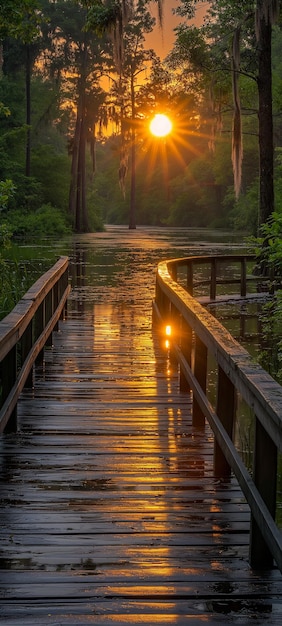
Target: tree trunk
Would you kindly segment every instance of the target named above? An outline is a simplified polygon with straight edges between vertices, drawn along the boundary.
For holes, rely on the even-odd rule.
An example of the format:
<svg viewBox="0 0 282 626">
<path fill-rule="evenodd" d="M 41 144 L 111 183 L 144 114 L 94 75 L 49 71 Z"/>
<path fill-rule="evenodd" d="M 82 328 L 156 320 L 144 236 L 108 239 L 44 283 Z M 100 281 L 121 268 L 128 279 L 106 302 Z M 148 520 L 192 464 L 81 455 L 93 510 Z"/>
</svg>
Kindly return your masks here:
<svg viewBox="0 0 282 626">
<path fill-rule="evenodd" d="M 26 46 L 26 123 L 27 127 L 26 146 L 25 174 L 28 177 L 30 177 L 31 171 L 31 66 L 30 47 L 28 43 Z"/>
<path fill-rule="evenodd" d="M 136 165 L 136 143 L 135 120 L 135 103 L 134 80 L 134 76 L 132 73 L 131 80 L 131 99 L 132 117 L 131 140 L 131 183 L 130 206 L 129 225 L 129 229 L 136 229 Z"/>
<path fill-rule="evenodd" d="M 82 77 L 80 86 L 79 101 L 78 101 L 76 125 L 73 146 L 71 172 L 71 179 L 69 197 L 69 211 L 73 218 L 73 221 L 76 232 L 89 232 L 90 229 L 89 224 L 86 200 L 86 160 L 85 156 L 86 150 L 86 128 L 85 130 L 86 120 L 85 91 L 85 82 Z"/>
<path fill-rule="evenodd" d="M 78 109 L 77 113 L 75 131 L 73 143 L 72 153 L 71 174 L 69 196 L 69 213 L 72 219 L 74 226 L 76 222 L 76 205 L 77 179 L 78 157 L 78 153 L 80 130 L 80 115 Z"/>
<path fill-rule="evenodd" d="M 274 210 L 274 184 L 273 180 L 274 158 L 273 133 L 272 100 L 272 75 L 271 52 L 271 38 L 272 28 L 271 23 L 267 23 L 263 15 L 260 21 L 260 33 L 258 43 L 258 83 L 259 105 L 259 146 L 260 168 L 260 195 L 259 218 L 259 227 L 268 220 Z"/>
<path fill-rule="evenodd" d="M 81 195 L 81 232 L 89 232 L 90 228 L 89 229 L 88 215 L 86 203 L 86 161 L 85 157 L 86 149 L 86 134 L 85 130 L 86 116 L 85 106 L 83 101 L 83 107 L 81 123 L 80 139 L 79 150 L 80 174 L 80 181 L 81 185 L 80 189 Z"/>
<path fill-rule="evenodd" d="M 135 136 L 135 132 L 133 128 L 132 133 L 131 159 L 131 185 L 130 206 L 129 229 L 136 229 L 136 216 L 135 212 L 136 196 L 136 155 Z"/>
<path fill-rule="evenodd" d="M 79 135 L 78 156 L 77 160 L 76 183 L 76 195 L 75 216 L 75 228 L 76 232 L 81 232 L 81 169 L 80 146 L 81 124 L 81 117 L 79 120 Z"/>
</svg>

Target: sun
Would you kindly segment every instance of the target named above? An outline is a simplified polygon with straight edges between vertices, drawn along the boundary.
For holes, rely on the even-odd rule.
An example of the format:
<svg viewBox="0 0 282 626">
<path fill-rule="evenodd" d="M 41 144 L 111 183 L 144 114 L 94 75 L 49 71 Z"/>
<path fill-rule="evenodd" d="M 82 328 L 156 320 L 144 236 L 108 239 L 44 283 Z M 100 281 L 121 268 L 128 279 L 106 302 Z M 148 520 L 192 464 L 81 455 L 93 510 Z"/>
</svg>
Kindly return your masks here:
<svg viewBox="0 0 282 626">
<path fill-rule="evenodd" d="M 163 137 L 167 135 L 171 132 L 172 128 L 172 123 L 170 119 L 166 115 L 162 114 L 156 114 L 152 120 L 150 124 L 150 130 L 153 135 L 157 137 Z"/>
</svg>

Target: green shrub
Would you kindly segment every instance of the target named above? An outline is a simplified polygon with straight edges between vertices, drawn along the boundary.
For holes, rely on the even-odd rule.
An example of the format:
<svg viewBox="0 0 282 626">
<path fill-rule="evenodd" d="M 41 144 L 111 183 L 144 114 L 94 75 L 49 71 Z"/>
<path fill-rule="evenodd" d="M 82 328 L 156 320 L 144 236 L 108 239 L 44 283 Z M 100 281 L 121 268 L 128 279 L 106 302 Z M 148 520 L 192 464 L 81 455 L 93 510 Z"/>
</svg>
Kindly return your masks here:
<svg viewBox="0 0 282 626">
<path fill-rule="evenodd" d="M 0 319 L 6 316 L 14 307 L 30 286 L 31 279 L 23 269 L 19 267 L 18 263 L 15 261 L 7 261 L 0 255 Z"/>
<path fill-rule="evenodd" d="M 263 344 L 259 359 L 263 367 L 282 385 L 282 347 L 281 330 L 282 308 L 282 291 L 281 287 L 282 269 L 282 213 L 274 212 L 268 222 L 261 226 L 261 237 L 252 240 L 256 245 L 256 272 L 262 276 L 267 275 L 272 276 L 273 282 L 273 295 L 271 301 L 266 303 L 263 307 L 261 318 L 263 331 Z"/>
<path fill-rule="evenodd" d="M 281 329 L 282 307 L 282 290 L 278 290 L 271 301 L 266 303 L 263 307 L 263 310 L 261 316 L 263 332 L 263 345 L 259 355 L 259 361 L 267 372 L 282 385 L 282 348 Z"/>
<path fill-rule="evenodd" d="M 0 248 L 5 248 L 9 246 L 11 241 L 12 235 L 13 234 L 11 228 L 8 224 L 4 222 L 5 223 L 0 224 Z"/>
<path fill-rule="evenodd" d="M 49 204 L 45 204 L 35 211 L 33 212 L 11 211 L 7 216 L 7 220 L 12 230 L 14 237 L 31 237 L 41 238 L 45 236 L 61 236 L 69 233 L 71 229 L 68 223 L 67 216 L 63 212 Z"/>
<path fill-rule="evenodd" d="M 4 181 L 0 181 L 0 209 L 1 211 L 7 208 L 8 203 L 11 197 L 14 195 L 15 191 L 15 187 L 12 180 L 11 179 L 7 179 Z"/>
</svg>

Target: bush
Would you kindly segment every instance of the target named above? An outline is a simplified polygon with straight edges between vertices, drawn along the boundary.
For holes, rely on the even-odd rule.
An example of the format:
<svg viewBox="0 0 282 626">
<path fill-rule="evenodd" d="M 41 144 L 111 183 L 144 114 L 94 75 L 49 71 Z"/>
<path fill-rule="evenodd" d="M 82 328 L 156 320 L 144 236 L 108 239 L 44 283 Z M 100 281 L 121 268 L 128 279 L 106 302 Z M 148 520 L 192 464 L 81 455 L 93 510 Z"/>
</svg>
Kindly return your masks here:
<svg viewBox="0 0 282 626">
<path fill-rule="evenodd" d="M 15 192 L 15 188 L 12 180 L 11 179 L 7 179 L 4 181 L 0 181 L 0 209 L 1 211 L 7 208 L 9 200 L 12 197 Z"/>
<path fill-rule="evenodd" d="M 45 204 L 34 212 L 25 213 L 18 210 L 9 212 L 7 216 L 7 221 L 11 228 L 14 237 L 34 237 L 41 238 L 45 236 L 61 236 L 70 233 L 71 229 L 66 216 L 63 212 L 49 204 Z"/>
<path fill-rule="evenodd" d="M 224 204 L 225 208 L 233 202 L 233 207 L 229 214 L 229 225 L 237 231 L 246 231 L 254 236 L 257 234 L 258 224 L 259 200 L 259 182 L 257 178 L 248 188 L 244 194 L 242 193 L 236 201 L 235 199 L 234 190 L 230 188 L 225 197 Z"/>
<path fill-rule="evenodd" d="M 14 307 L 30 286 L 30 279 L 22 268 L 20 268 L 16 261 L 9 262 L 9 261 L 4 260 L 0 254 L 0 319 L 7 315 Z"/>
<path fill-rule="evenodd" d="M 274 212 L 268 222 L 261 226 L 261 238 L 252 239 L 256 244 L 256 273 L 263 275 L 272 275 L 273 281 L 273 289 L 274 293 L 271 300 L 264 305 L 261 316 L 263 332 L 263 344 L 259 359 L 263 367 L 282 385 L 282 349 L 281 328 L 282 306 L 282 291 L 281 287 L 282 267 L 282 214 Z"/>
<path fill-rule="evenodd" d="M 262 311 L 261 318 L 263 331 L 262 336 L 263 345 L 259 355 L 259 361 L 264 368 L 269 372 L 272 377 L 282 384 L 282 350 L 281 327 L 282 305 L 282 290 L 278 290 L 271 301 L 265 304 Z"/>
</svg>

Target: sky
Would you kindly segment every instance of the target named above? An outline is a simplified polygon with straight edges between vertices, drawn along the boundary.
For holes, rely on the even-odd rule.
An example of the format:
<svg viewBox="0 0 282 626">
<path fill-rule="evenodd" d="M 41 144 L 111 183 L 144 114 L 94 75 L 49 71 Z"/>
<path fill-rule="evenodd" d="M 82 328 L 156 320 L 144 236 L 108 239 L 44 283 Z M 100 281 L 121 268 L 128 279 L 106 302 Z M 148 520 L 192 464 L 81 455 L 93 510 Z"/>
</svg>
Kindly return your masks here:
<svg viewBox="0 0 282 626">
<path fill-rule="evenodd" d="M 170 51 L 172 49 L 175 37 L 173 30 L 180 22 L 181 18 L 178 16 L 173 15 L 172 10 L 181 4 L 175 0 L 164 0 L 163 7 L 164 17 L 162 30 L 157 24 L 152 33 L 146 36 L 146 43 L 148 47 L 153 48 L 160 58 L 163 59 Z M 195 19 L 188 23 L 192 24 L 201 25 L 207 8 L 208 2 L 203 2 L 198 5 L 196 9 Z M 157 17 L 157 8 L 151 2 L 150 6 L 150 10 L 153 16 Z"/>
</svg>

